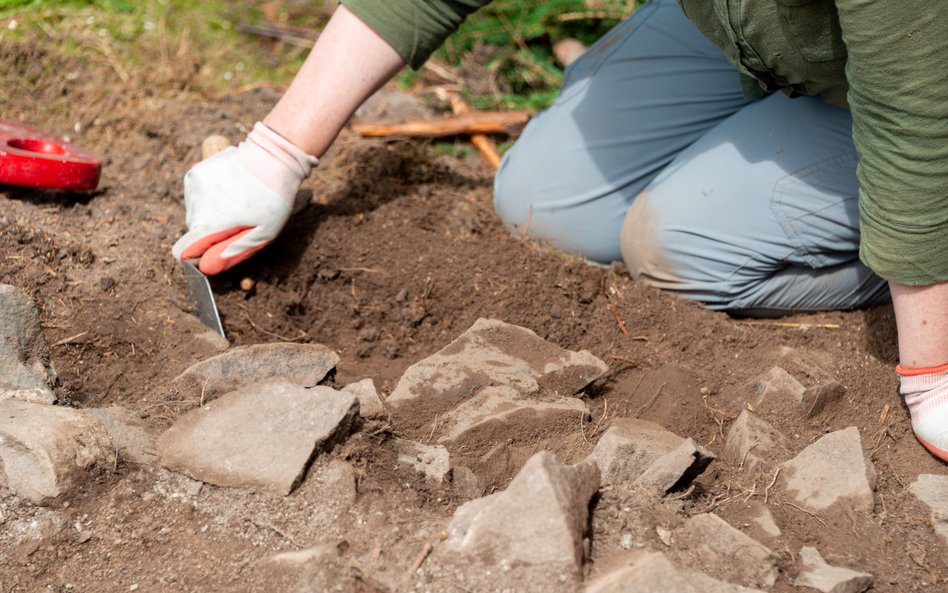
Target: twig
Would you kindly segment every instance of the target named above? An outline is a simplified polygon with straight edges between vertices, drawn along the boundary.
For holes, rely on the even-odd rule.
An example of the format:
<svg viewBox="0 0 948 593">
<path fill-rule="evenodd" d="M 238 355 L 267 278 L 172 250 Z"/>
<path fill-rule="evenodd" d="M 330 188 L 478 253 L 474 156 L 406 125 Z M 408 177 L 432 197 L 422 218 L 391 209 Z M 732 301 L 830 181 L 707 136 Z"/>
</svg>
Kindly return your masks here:
<svg viewBox="0 0 948 593">
<path fill-rule="evenodd" d="M 240 305 L 240 307 L 244 312 L 247 320 L 251 327 L 256 331 L 270 336 L 286 342 L 295 342 L 307 338 L 308 334 L 304 331 L 301 330 L 301 335 L 295 338 L 289 338 L 268 330 L 254 323 L 247 309 L 244 305 Z"/>
<path fill-rule="evenodd" d="M 793 503 L 785 502 L 784 505 L 789 506 L 809 515 L 813 517 L 820 523 L 825 527 L 827 527 L 826 523 L 819 515 L 801 507 L 800 507 Z"/>
<path fill-rule="evenodd" d="M 884 406 L 880 414 L 879 419 L 879 424 L 885 424 L 887 419 L 888 414 L 890 410 L 890 406 L 887 402 Z"/>
<path fill-rule="evenodd" d="M 251 523 L 257 527 L 263 529 L 268 529 L 281 536 L 297 547 L 302 547 L 289 534 L 276 526 L 268 522 L 264 522 L 256 519 L 251 519 Z"/>
<path fill-rule="evenodd" d="M 613 360 L 626 363 L 636 368 L 643 368 L 644 364 L 632 358 L 619 355 L 613 355 L 610 357 L 612 361 Z"/>
<path fill-rule="evenodd" d="M 74 335 L 63 339 L 51 345 L 51 348 L 62 346 L 70 343 L 86 335 L 89 332 L 81 332 Z"/>
<path fill-rule="evenodd" d="M 238 30 L 245 33 L 270 38 L 303 48 L 312 48 L 314 44 L 313 40 L 293 31 L 281 27 L 273 26 L 265 26 L 253 25 L 245 23 L 240 23 L 236 26 Z"/>
<path fill-rule="evenodd" d="M 760 438 L 756 438 L 751 444 L 745 451 L 742 456 L 738 469 L 742 469 L 746 460 L 748 453 L 755 447 L 759 444 Z"/>
<path fill-rule="evenodd" d="M 666 385 L 668 383 L 662 383 L 662 384 L 653 396 L 642 406 L 635 412 L 634 417 L 638 418 L 643 411 L 651 406 L 656 400 Z"/>
<path fill-rule="evenodd" d="M 780 468 L 778 467 L 774 474 L 774 475 L 771 481 L 765 489 L 764 503 L 766 504 L 768 500 L 769 496 L 769 492 L 776 482 L 780 472 Z"/>
<path fill-rule="evenodd" d="M 621 319 L 619 315 L 617 306 L 615 302 L 610 302 L 609 307 L 612 312 L 619 330 L 625 335 L 626 335 L 630 332 Z"/>
<path fill-rule="evenodd" d="M 413 564 L 409 574 L 415 573 L 422 565 L 433 549 L 434 545 L 443 541 L 448 537 L 448 531 L 441 531 L 433 541 L 426 542 L 423 548 L 417 557 Z"/>
</svg>

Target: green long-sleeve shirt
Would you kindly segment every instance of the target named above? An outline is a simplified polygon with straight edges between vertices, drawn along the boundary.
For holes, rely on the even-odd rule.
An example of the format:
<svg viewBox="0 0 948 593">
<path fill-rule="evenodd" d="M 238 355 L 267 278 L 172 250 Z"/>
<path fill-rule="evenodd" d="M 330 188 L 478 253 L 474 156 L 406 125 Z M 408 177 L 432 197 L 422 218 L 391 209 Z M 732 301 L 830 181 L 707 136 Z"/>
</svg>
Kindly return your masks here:
<svg viewBox="0 0 948 593">
<path fill-rule="evenodd" d="M 853 137 L 860 156 L 858 175 L 860 185 L 861 259 L 882 277 L 901 284 L 926 285 L 948 280 L 948 3 L 941 0 L 903 0 L 897 3 L 878 0 L 679 0 L 686 14 L 708 38 L 721 47 L 742 73 L 755 79 L 763 90 L 780 90 L 790 95 L 817 95 L 834 104 L 850 108 L 853 116 Z M 418 67 L 466 17 L 490 0 L 342 0 L 351 11 L 387 40 L 412 67 Z"/>
</svg>

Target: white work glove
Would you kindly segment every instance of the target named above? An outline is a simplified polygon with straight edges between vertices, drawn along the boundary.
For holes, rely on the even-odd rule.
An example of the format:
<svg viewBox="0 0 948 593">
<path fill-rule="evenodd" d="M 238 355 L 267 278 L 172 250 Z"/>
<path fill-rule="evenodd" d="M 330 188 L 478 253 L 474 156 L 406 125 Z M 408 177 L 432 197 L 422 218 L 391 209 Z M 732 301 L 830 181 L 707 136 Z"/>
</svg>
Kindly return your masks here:
<svg viewBox="0 0 948 593">
<path fill-rule="evenodd" d="M 917 438 L 930 452 L 944 461 L 948 462 L 948 364 L 940 367 L 925 369 L 905 369 L 900 366 L 896 367 L 901 379 L 901 391 L 911 415 L 913 429 Z"/>
<path fill-rule="evenodd" d="M 217 274 L 247 259 L 271 242 L 281 232 L 291 213 L 298 187 L 318 161 L 259 121 L 245 140 L 236 147 L 230 147 L 194 166 L 184 177 L 187 233 L 177 240 L 172 249 L 173 256 L 180 261 L 200 258 L 199 269 L 207 275 Z"/>
</svg>

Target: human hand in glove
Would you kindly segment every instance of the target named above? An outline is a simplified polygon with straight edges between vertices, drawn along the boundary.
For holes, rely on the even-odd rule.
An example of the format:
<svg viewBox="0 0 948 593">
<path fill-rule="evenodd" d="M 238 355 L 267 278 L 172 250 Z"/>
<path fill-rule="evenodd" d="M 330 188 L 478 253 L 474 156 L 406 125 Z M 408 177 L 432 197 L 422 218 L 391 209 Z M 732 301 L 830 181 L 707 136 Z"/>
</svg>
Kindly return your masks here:
<svg viewBox="0 0 948 593">
<path fill-rule="evenodd" d="M 901 392 L 910 411 L 913 430 L 917 438 L 930 452 L 944 461 L 948 462 L 948 364 L 940 367 L 924 369 L 906 369 L 900 366 L 896 367 L 901 379 Z"/>
<path fill-rule="evenodd" d="M 281 232 L 291 213 L 299 185 L 318 163 L 317 159 L 303 151 L 262 123 L 257 123 L 247 138 L 236 147 L 230 147 L 194 166 L 184 177 L 187 233 L 177 240 L 172 249 L 173 256 L 180 261 L 200 258 L 199 269 L 207 275 L 217 274 L 244 261 L 271 242 Z"/>
</svg>

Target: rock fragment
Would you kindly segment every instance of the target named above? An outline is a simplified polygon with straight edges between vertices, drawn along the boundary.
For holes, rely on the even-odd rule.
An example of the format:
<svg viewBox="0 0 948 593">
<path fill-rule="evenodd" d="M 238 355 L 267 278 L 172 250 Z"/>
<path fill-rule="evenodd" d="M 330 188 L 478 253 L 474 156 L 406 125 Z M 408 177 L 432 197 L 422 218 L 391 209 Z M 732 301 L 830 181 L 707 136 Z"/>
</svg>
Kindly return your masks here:
<svg viewBox="0 0 948 593">
<path fill-rule="evenodd" d="M 588 408 L 581 399 L 570 397 L 559 397 L 549 401 L 523 397 L 517 390 L 502 386 L 485 388 L 447 413 L 438 431 L 440 442 L 450 442 L 490 423 L 502 422 L 514 425 L 519 424 L 517 420 L 525 415 L 531 416 L 532 421 L 546 423 L 555 422 L 556 417 L 573 418 L 577 422 L 588 416 Z"/>
<path fill-rule="evenodd" d="M 934 530 L 944 541 L 948 546 L 948 475 L 940 475 L 922 474 L 910 485 L 909 489 L 915 497 L 931 509 L 931 520 Z"/>
<path fill-rule="evenodd" d="M 674 541 L 680 548 L 679 553 L 686 564 L 716 577 L 735 581 L 747 586 L 769 588 L 776 582 L 777 574 L 776 557 L 772 551 L 735 528 L 713 513 L 706 513 L 692 516 L 675 533 Z"/>
<path fill-rule="evenodd" d="M 627 488 L 642 486 L 647 489 L 666 493 L 675 487 L 683 487 L 703 472 L 716 456 L 690 439 L 685 439 L 652 422 L 631 418 L 620 418 L 615 421 L 600 439 L 589 459 L 599 467 L 604 482 Z"/>
<path fill-rule="evenodd" d="M 726 439 L 724 455 L 726 459 L 735 465 L 752 472 L 762 465 L 767 467 L 775 459 L 786 460 L 789 454 L 786 437 L 770 424 L 745 408 L 731 426 Z"/>
<path fill-rule="evenodd" d="M 273 343 L 237 347 L 193 365 L 175 378 L 172 384 L 183 396 L 209 401 L 223 394 L 267 380 L 280 379 L 304 387 L 315 387 L 338 363 L 339 357 L 334 351 L 325 346 L 317 344 Z"/>
<path fill-rule="evenodd" d="M 342 391 L 354 394 L 358 398 L 360 405 L 360 415 L 365 418 L 371 418 L 373 419 L 384 418 L 388 416 L 387 411 L 372 379 L 367 378 L 357 382 L 349 384 L 343 387 Z"/>
<path fill-rule="evenodd" d="M 115 454 L 111 441 L 104 427 L 94 416 L 75 409 L 34 403 L 8 401 L 0 403 L 0 455 L 8 486 L 13 492 L 35 504 L 43 504 L 67 493 L 79 484 L 92 470 L 115 467 Z"/>
<path fill-rule="evenodd" d="M 846 392 L 845 386 L 835 381 L 830 381 L 806 389 L 802 394 L 800 403 L 802 413 L 805 418 L 813 418 L 824 410 L 826 406 L 842 399 Z"/>
<path fill-rule="evenodd" d="M 805 390 L 804 386 L 782 367 L 776 366 L 766 373 L 756 378 L 752 383 L 754 393 L 752 402 L 754 406 L 779 407 L 787 401 L 799 406 Z"/>
<path fill-rule="evenodd" d="M 800 551 L 801 562 L 799 575 L 794 582 L 796 586 L 813 588 L 825 593 L 862 593 L 872 586 L 873 582 L 872 575 L 845 568 L 832 566 L 826 563 L 816 548 L 805 546 Z"/>
<path fill-rule="evenodd" d="M 780 466 L 782 484 L 790 499 L 808 510 L 821 512 L 837 504 L 842 511 L 871 511 L 874 504 L 875 469 L 868 460 L 862 447 L 859 432 L 855 426 L 825 435 L 794 457 Z"/>
<path fill-rule="evenodd" d="M 145 425 L 135 414 L 120 406 L 113 406 L 108 408 L 86 409 L 85 411 L 97 418 L 105 428 L 109 435 L 115 449 L 121 458 L 137 464 L 154 464 L 158 459 L 153 436 L 149 433 Z"/>
<path fill-rule="evenodd" d="M 699 572 L 682 569 L 674 565 L 664 554 L 656 552 L 643 552 L 634 556 L 630 563 L 597 578 L 586 587 L 585 593 L 761 593 L 759 589 L 752 589 L 718 580 Z"/>
<path fill-rule="evenodd" d="M 271 381 L 250 386 L 224 395 L 184 415 L 158 439 L 158 452 L 163 466 L 215 485 L 267 490 L 287 495 L 298 485 L 315 452 L 329 449 L 349 431 L 358 413 L 358 400 L 350 393 L 344 393 L 325 387 L 304 388 L 284 381 Z"/>
<path fill-rule="evenodd" d="M 457 403 L 475 394 L 485 387 L 495 385 L 507 386 L 523 394 L 534 394 L 541 391 L 553 395 L 572 395 L 606 372 L 608 368 L 604 362 L 587 352 L 571 352 L 544 340 L 528 329 L 489 319 L 478 319 L 471 328 L 442 350 L 412 366 L 404 374 L 387 400 L 391 404 L 406 402 L 418 398 L 440 398 Z"/>
<path fill-rule="evenodd" d="M 439 555 L 449 563 L 466 565 L 465 573 L 488 579 L 491 587 L 510 587 L 512 583 L 529 583 L 529 591 L 559 591 L 565 583 L 579 583 L 583 558 L 583 533 L 587 524 L 589 501 L 599 486 L 599 472 L 594 464 L 586 462 L 572 466 L 563 466 L 550 452 L 541 451 L 530 458 L 520 472 L 503 492 L 467 502 L 457 510 L 448 527 L 448 537 L 439 549 Z M 484 565 L 473 571 L 469 568 L 473 565 Z"/>
<path fill-rule="evenodd" d="M 17 288 L 7 284 L 0 284 L 0 401 L 7 400 L 51 404 L 56 400 L 52 390 L 58 378 L 50 360 L 49 350 L 39 322 L 39 313 L 31 297 Z"/>
<path fill-rule="evenodd" d="M 450 470 L 449 452 L 443 445 L 428 445 L 404 439 L 395 439 L 394 444 L 398 461 L 407 465 L 438 483 L 441 483 Z"/>
</svg>

